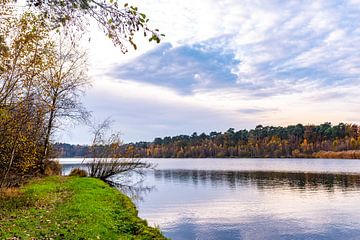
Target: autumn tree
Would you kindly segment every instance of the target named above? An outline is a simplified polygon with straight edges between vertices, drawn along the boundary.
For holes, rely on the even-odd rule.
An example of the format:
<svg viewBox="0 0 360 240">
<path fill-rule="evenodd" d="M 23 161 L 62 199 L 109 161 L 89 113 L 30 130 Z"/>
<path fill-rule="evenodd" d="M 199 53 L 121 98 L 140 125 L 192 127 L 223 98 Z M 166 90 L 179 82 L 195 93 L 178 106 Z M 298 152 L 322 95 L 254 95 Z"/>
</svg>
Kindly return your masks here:
<svg viewBox="0 0 360 240">
<path fill-rule="evenodd" d="M 198 158 L 207 157 L 332 157 L 330 156 L 339 157 L 355 158 L 360 155 L 360 126 L 353 124 L 348 124 L 340 123 L 336 125 L 328 123 L 317 125 L 305 125 L 300 124 L 283 127 L 265 126 L 259 125 L 254 129 L 246 130 L 246 129 L 235 131 L 235 129 L 231 128 L 225 132 L 214 132 L 188 135 L 181 135 L 172 137 L 168 136 L 163 138 L 155 138 L 153 142 L 142 142 L 126 144 L 120 148 L 121 156 L 154 157 L 177 157 L 181 158 L 194 157 Z M 67 152 L 66 148 L 62 148 L 62 152 Z M 341 151 L 351 151 L 349 152 L 341 153 Z"/>
<path fill-rule="evenodd" d="M 1 178 L 1 184 L 4 184 L 6 178 L 14 172 L 21 174 L 26 174 L 37 167 L 37 162 L 42 146 L 41 140 L 43 135 L 44 112 L 38 100 L 37 94 L 35 90 L 35 81 L 39 76 L 40 71 L 44 69 L 47 61 L 44 53 L 51 44 L 48 38 L 48 29 L 36 15 L 29 13 L 25 13 L 18 17 L 7 18 L 6 21 L 0 22 L 0 37 L 1 41 L 0 82 L 0 144 L 1 160 L 0 165 L 2 166 L 0 174 Z"/>
<path fill-rule="evenodd" d="M 46 117 L 45 136 L 44 140 L 43 161 L 44 161 L 48 158 L 48 154 L 51 136 L 53 132 L 56 128 L 59 121 L 68 119 L 75 120 L 86 121 L 89 115 L 83 106 L 80 98 L 84 92 L 85 87 L 89 86 L 90 84 L 87 74 L 86 62 L 87 62 L 86 52 L 82 51 L 75 41 L 59 36 L 54 48 L 48 49 L 49 60 L 48 66 L 39 76 L 37 80 L 37 87 L 38 95 L 45 111 Z M 44 163 L 42 163 L 42 170 L 44 172 Z"/>
<path fill-rule="evenodd" d="M 56 37 L 47 26 L 44 22 L 42 16 L 28 12 L 0 23 L 1 36 L 0 89 L 0 142 L 1 158 L 0 183 L 4 184 L 10 175 L 17 176 L 23 176 L 27 174 L 45 173 L 45 162 L 49 157 L 49 149 L 51 137 L 59 121 L 66 119 L 85 120 L 88 114 L 81 105 L 80 98 L 84 88 L 89 82 L 86 73 L 86 54 L 79 49 L 74 39 Z"/>
</svg>

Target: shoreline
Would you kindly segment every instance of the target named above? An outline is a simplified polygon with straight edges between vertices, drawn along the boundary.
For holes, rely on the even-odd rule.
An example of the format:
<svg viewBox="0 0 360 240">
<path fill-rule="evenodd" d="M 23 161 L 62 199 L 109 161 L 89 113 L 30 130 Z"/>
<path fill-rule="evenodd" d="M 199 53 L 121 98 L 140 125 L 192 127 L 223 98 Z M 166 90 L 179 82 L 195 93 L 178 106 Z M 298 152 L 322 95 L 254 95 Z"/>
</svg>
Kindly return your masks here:
<svg viewBox="0 0 360 240">
<path fill-rule="evenodd" d="M 2 206 L 0 206 L 0 239 L 75 239 L 166 239 L 161 233 L 159 229 L 148 226 L 147 221 L 138 217 L 138 212 L 135 205 L 127 196 L 98 179 L 83 177 L 85 178 L 75 177 L 54 176 L 34 180 L 19 189 L 10 189 L 0 192 L 0 201 Z"/>
<path fill-rule="evenodd" d="M 273 157 L 269 156 L 251 157 L 232 156 L 222 157 L 213 157 L 209 156 L 205 157 L 150 157 L 146 156 L 146 157 L 139 156 L 127 157 L 123 157 L 124 159 L 129 158 L 152 159 L 212 159 L 210 158 L 217 159 L 305 159 L 336 159 L 355 160 L 360 159 L 360 150 L 347 150 L 343 151 L 320 151 L 312 153 L 300 153 L 296 155 L 292 156 L 285 156 Z M 57 158 L 72 159 L 80 158 L 85 159 L 91 159 L 91 157 L 83 156 L 72 156 L 70 157 L 62 156 Z"/>
</svg>

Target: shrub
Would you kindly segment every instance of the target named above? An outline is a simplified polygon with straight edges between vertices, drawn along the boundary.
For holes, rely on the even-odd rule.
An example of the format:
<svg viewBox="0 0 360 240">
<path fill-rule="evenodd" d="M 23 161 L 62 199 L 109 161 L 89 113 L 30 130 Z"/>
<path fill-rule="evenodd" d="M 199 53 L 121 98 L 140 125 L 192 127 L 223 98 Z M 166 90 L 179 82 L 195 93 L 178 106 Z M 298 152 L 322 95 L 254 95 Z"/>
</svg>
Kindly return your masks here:
<svg viewBox="0 0 360 240">
<path fill-rule="evenodd" d="M 8 198 L 19 197 L 21 194 L 19 190 L 19 188 L 11 187 L 7 188 L 0 188 L 0 202 L 3 199 Z"/>
<path fill-rule="evenodd" d="M 84 170 L 79 168 L 75 168 L 73 169 L 72 169 L 69 175 L 70 176 L 86 177 L 87 177 L 88 173 L 87 175 L 87 171 Z"/>
<path fill-rule="evenodd" d="M 98 178 L 106 182 L 112 177 L 119 174 L 136 173 L 142 175 L 144 170 L 149 169 L 154 169 L 155 165 L 149 162 L 142 161 L 141 159 L 126 159 L 118 158 L 100 159 L 96 159 L 86 164 L 88 168 L 90 177 Z"/>
<path fill-rule="evenodd" d="M 59 161 L 52 161 L 49 160 L 45 161 L 45 175 L 49 176 L 56 175 L 61 175 L 62 169 L 62 167 Z"/>
<path fill-rule="evenodd" d="M 93 135 L 94 133 L 92 144 L 90 147 L 90 154 L 92 161 L 85 163 L 90 177 L 98 178 L 102 180 L 111 184 L 111 178 L 116 175 L 121 174 L 127 174 L 132 173 L 143 174 L 144 170 L 149 169 L 154 169 L 155 165 L 149 162 L 143 161 L 141 159 L 129 158 L 121 158 L 121 150 L 122 142 L 120 138 L 121 133 L 114 133 L 109 136 L 106 134 L 109 129 L 111 123 L 112 122 L 108 119 L 98 125 L 94 124 L 93 127 Z"/>
</svg>

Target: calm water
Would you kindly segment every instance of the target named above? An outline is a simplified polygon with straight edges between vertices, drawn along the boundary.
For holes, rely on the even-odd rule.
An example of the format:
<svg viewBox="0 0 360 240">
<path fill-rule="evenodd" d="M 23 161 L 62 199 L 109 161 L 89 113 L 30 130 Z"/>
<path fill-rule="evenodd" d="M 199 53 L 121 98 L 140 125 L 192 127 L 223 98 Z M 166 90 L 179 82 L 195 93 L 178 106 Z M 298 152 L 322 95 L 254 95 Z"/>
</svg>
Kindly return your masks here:
<svg viewBox="0 0 360 240">
<path fill-rule="evenodd" d="M 138 196 L 135 200 L 139 210 L 139 216 L 147 220 L 152 225 L 157 225 L 167 237 L 174 239 L 202 239 L 206 240 L 217 239 L 360 239 L 360 160 L 284 159 L 148 159 L 158 164 L 157 170 L 147 172 L 142 183 L 135 184 L 135 188 L 122 188 L 132 196 Z M 62 159 L 61 163 L 76 164 L 80 160 L 72 159 Z M 72 165 L 65 165 L 67 172 Z M 133 185 L 139 178 L 133 177 Z"/>
</svg>

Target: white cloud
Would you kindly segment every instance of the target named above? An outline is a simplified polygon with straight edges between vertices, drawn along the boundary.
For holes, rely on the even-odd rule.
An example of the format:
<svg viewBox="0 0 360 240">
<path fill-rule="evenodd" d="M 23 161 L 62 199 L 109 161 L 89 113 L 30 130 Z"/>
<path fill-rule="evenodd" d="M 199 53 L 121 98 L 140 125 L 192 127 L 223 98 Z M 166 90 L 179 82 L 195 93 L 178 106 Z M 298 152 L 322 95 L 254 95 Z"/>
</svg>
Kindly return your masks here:
<svg viewBox="0 0 360 240">
<path fill-rule="evenodd" d="M 331 43 L 340 41 L 344 40 L 344 38 L 346 34 L 344 30 L 340 29 L 335 29 L 337 30 L 332 31 L 328 36 L 325 41 L 326 43 L 331 44 Z"/>
</svg>

